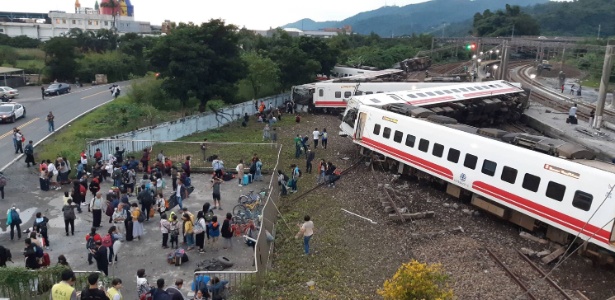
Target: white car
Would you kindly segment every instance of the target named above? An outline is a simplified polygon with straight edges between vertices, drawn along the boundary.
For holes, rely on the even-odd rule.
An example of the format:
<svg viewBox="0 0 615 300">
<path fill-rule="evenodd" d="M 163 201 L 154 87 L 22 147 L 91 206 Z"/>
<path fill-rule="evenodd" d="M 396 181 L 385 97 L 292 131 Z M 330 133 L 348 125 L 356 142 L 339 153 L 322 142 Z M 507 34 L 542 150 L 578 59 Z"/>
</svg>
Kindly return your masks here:
<svg viewBox="0 0 615 300">
<path fill-rule="evenodd" d="M 0 120 L 3 122 L 9 122 L 13 123 L 19 118 L 25 118 L 26 114 L 26 110 L 24 106 L 20 104 L 16 103 L 8 103 L 4 104 L 0 104 Z"/>
<path fill-rule="evenodd" d="M 0 98 L 2 95 L 6 95 L 7 98 L 12 99 L 16 98 L 19 94 L 18 90 L 7 86 L 0 86 Z"/>
</svg>

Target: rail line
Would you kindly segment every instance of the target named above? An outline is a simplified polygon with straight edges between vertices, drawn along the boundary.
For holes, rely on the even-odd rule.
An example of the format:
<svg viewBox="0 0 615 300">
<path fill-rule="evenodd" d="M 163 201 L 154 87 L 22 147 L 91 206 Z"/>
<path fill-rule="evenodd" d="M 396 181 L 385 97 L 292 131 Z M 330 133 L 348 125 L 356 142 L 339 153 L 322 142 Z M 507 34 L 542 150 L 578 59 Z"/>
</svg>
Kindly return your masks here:
<svg viewBox="0 0 615 300">
<path fill-rule="evenodd" d="M 535 295 L 531 293 L 530 289 L 522 282 L 520 278 L 515 275 L 501 260 L 497 255 L 488 248 L 484 248 L 488 253 L 500 267 L 502 267 L 515 282 L 525 291 L 529 298 L 533 300 L 537 300 L 538 299 Z"/>
<path fill-rule="evenodd" d="M 534 269 L 539 272 L 546 281 L 552 286 L 556 289 L 568 300 L 573 300 L 575 299 L 571 297 L 558 285 L 541 269 L 535 264 L 525 255 L 520 251 L 518 249 L 517 252 L 533 269 Z"/>
</svg>

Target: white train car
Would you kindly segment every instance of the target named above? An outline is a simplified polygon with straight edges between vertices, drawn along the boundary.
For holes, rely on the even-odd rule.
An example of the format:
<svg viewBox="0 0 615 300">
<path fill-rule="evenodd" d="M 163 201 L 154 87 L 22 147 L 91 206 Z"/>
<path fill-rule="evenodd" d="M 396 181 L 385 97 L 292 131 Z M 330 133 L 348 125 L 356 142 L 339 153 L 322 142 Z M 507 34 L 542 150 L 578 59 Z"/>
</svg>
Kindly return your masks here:
<svg viewBox="0 0 615 300">
<path fill-rule="evenodd" d="M 375 68 L 356 68 L 345 66 L 335 66 L 331 71 L 331 75 L 336 78 L 341 78 L 353 76 L 366 74 L 373 73 L 379 71 Z"/>
<path fill-rule="evenodd" d="M 399 162 L 399 172 L 422 174 L 447 184 L 447 192 L 453 196 L 470 195 L 473 204 L 530 230 L 540 225 L 547 227 L 547 237 L 565 243 L 570 241 L 572 236 L 579 235 L 584 241 L 615 253 L 615 200 L 612 193 L 615 182 L 615 164 L 585 159 L 570 159 L 549 155 L 474 133 L 468 125 L 444 125 L 392 112 L 380 107 L 361 105 L 353 129 L 352 137 L 354 142 L 362 147 L 362 151 L 371 150 Z"/>
<path fill-rule="evenodd" d="M 516 95 L 524 92 L 519 83 L 512 83 L 502 80 L 497 81 L 481 82 L 445 83 L 438 83 L 434 86 L 429 86 L 429 83 L 421 83 L 426 85 L 423 88 L 411 89 L 395 92 L 390 92 L 373 95 L 366 94 L 353 96 L 348 101 L 346 109 L 343 115 L 343 120 L 345 120 L 351 110 L 356 115 L 356 111 L 361 105 L 378 106 L 382 106 L 393 103 L 403 103 L 415 106 L 430 106 L 444 103 L 464 101 L 488 96 L 495 97 L 502 95 Z M 349 136 L 354 130 L 347 122 L 342 122 L 340 126 L 341 132 L 339 134 Z M 352 116 L 350 123 L 354 123 L 354 118 L 357 116 Z"/>
</svg>

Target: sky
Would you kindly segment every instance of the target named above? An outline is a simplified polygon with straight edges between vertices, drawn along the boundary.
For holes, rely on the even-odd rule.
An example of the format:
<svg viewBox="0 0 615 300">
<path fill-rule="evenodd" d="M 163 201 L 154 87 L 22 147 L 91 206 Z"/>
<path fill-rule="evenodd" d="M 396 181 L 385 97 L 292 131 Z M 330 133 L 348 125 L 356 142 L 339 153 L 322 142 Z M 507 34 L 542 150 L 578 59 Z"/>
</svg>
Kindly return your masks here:
<svg viewBox="0 0 615 300">
<path fill-rule="evenodd" d="M 291 0 L 262 0 L 258 1 L 242 0 L 215 0 L 211 1 L 199 0 L 131 0 L 135 11 L 135 19 L 139 21 L 148 21 L 155 25 L 160 25 L 165 19 L 177 22 L 192 22 L 196 23 L 205 22 L 213 18 L 220 18 L 237 26 L 261 30 L 284 25 L 304 18 L 308 18 L 318 21 L 334 20 L 339 21 L 363 11 L 373 10 L 386 5 L 395 5 L 400 6 L 427 1 L 425 0 Z M 74 0 L 1 0 L 0 11 L 33 12 L 45 13 L 51 10 L 59 10 L 69 12 L 74 12 Z M 79 0 L 82 7 L 94 7 L 95 0 Z"/>
</svg>

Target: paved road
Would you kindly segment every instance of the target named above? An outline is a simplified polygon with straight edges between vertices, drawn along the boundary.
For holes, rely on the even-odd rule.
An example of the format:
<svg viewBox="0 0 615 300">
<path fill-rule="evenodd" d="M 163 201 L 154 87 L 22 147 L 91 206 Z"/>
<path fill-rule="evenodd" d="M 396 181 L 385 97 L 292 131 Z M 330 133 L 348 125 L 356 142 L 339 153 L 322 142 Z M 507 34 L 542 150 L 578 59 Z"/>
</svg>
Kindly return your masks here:
<svg viewBox="0 0 615 300">
<path fill-rule="evenodd" d="M 83 113 L 91 109 L 112 100 L 109 89 L 109 85 L 100 85 L 102 86 L 85 87 L 81 88 L 75 86 L 70 93 L 58 96 L 49 97 L 45 97 L 45 101 L 41 99 L 40 87 L 28 87 L 20 88 L 20 97 L 12 101 L 24 105 L 26 112 L 26 117 L 18 120 L 14 123 L 8 123 L 0 124 L 0 166 L 2 170 L 18 156 L 15 152 L 12 140 L 12 128 L 16 127 L 20 128 L 27 141 L 32 140 L 35 144 L 45 137 L 50 134 L 46 117 L 51 110 L 56 118 L 54 123 L 56 130 L 61 126 L 69 122 Z M 119 83 L 122 87 L 126 86 L 128 82 Z M 125 91 L 125 87 L 121 90 Z"/>
</svg>

